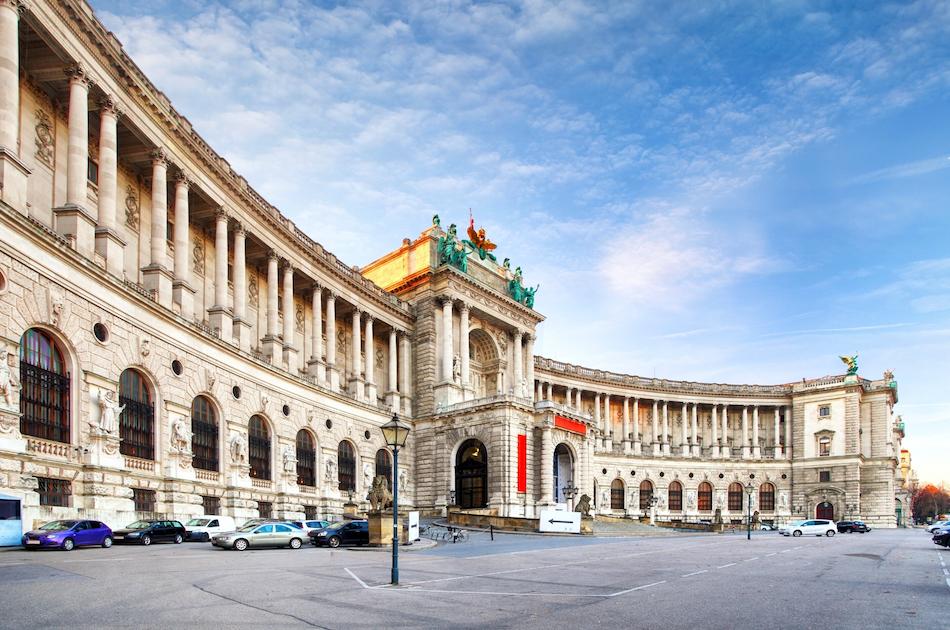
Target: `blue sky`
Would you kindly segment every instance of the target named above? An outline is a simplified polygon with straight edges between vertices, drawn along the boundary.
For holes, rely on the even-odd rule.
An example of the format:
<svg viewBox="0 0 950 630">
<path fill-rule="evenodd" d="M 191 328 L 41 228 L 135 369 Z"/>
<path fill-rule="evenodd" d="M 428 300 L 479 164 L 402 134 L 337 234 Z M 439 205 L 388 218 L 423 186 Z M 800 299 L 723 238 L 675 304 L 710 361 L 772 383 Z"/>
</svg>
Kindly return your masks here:
<svg viewBox="0 0 950 630">
<path fill-rule="evenodd" d="M 838 354 L 860 352 L 861 375 L 878 379 L 885 368 L 895 370 L 915 468 L 925 480 L 950 482 L 947 450 L 950 421 L 950 63 L 950 2 L 599 2 L 366 2 L 341 5 L 287 0 L 218 2 L 92 0 L 96 12 L 137 63 L 206 139 L 261 193 L 316 239 L 351 264 L 364 264 L 420 233 L 437 211 L 445 222 L 465 223 L 469 207 L 505 257 L 524 268 L 526 283 L 541 284 L 536 307 L 549 318 L 540 329 L 538 353 L 575 363 L 641 375 L 723 382 L 779 383 L 843 372 Z"/>
</svg>

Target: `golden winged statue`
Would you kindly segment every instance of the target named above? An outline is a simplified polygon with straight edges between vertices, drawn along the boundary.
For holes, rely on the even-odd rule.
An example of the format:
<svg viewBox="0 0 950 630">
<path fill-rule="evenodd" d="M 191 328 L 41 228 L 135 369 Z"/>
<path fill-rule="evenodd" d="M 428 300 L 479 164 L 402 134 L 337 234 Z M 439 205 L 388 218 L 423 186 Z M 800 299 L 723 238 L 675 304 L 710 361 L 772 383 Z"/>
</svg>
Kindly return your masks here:
<svg viewBox="0 0 950 630">
<path fill-rule="evenodd" d="M 847 375 L 853 375 L 857 374 L 858 368 L 858 364 L 857 362 L 858 356 L 857 352 L 854 356 L 839 356 L 842 362 L 848 367 Z"/>
<path fill-rule="evenodd" d="M 470 216 L 470 223 L 467 232 L 470 241 L 476 250 L 483 250 L 487 252 L 496 249 L 497 245 L 493 243 L 486 237 L 486 233 L 484 228 L 480 228 L 476 231 L 473 217 Z"/>
</svg>

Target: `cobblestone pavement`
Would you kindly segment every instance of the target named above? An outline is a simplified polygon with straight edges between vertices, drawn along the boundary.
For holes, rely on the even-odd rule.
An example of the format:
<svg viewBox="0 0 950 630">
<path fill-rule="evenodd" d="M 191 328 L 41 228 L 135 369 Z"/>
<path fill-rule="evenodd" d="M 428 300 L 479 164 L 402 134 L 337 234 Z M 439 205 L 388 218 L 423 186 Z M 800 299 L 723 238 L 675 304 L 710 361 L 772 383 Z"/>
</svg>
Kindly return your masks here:
<svg viewBox="0 0 950 630">
<path fill-rule="evenodd" d="M 389 555 L 328 549 L 225 551 L 198 543 L 52 552 L 7 551 L 0 554 L 0 628 L 77 627 L 184 627 L 193 628 L 306 626 L 335 628 L 432 627 L 569 627 L 758 628 L 762 626 L 817 628 L 945 627 L 950 555 L 918 530 L 883 530 L 826 538 L 786 538 L 772 532 L 746 536 L 689 535 L 665 537 L 576 538 L 500 535 L 493 542 L 486 536 L 401 556 L 401 587 L 391 588 Z"/>
</svg>

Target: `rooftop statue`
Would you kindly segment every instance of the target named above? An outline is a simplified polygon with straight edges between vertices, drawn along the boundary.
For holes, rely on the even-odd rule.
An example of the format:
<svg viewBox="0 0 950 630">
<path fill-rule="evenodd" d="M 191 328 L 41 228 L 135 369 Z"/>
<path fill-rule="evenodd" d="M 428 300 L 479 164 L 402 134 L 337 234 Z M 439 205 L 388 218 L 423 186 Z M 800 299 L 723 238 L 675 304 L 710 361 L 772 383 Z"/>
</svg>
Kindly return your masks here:
<svg viewBox="0 0 950 630">
<path fill-rule="evenodd" d="M 480 228 L 476 231 L 473 217 L 470 210 L 470 223 L 467 232 L 469 239 L 463 242 L 472 247 L 478 254 L 481 260 L 489 259 L 495 262 L 497 258 L 490 252 L 498 247 L 488 239 L 484 227 Z"/>
<path fill-rule="evenodd" d="M 434 214 L 432 218 L 432 225 L 435 227 L 441 227 L 440 222 L 440 218 L 438 214 Z"/>
<path fill-rule="evenodd" d="M 457 238 L 457 229 L 454 223 L 449 226 L 447 235 L 439 238 L 437 246 L 439 259 L 439 264 L 449 264 L 457 268 L 463 272 L 467 272 L 467 257 L 468 253 L 464 246 Z"/>
<path fill-rule="evenodd" d="M 856 375 L 858 371 L 858 364 L 857 362 L 858 356 L 857 352 L 854 356 L 839 356 L 840 360 L 848 367 L 847 376 Z"/>
</svg>

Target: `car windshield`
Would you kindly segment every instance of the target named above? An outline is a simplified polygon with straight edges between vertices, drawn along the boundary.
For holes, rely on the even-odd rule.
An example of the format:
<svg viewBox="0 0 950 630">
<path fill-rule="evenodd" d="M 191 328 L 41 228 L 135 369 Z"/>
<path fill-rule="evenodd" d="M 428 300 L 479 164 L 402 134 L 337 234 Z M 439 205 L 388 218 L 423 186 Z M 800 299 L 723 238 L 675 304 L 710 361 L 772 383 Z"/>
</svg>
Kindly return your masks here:
<svg viewBox="0 0 950 630">
<path fill-rule="evenodd" d="M 236 531 L 246 532 L 249 532 L 254 530 L 261 524 L 257 523 L 253 523 L 255 524 L 247 524 L 242 527 Z"/>
<path fill-rule="evenodd" d="M 330 530 L 338 530 L 348 524 L 347 522 L 336 522 L 338 523 L 333 523 L 328 526 L 327 529 Z"/>
<path fill-rule="evenodd" d="M 65 530 L 69 529 L 78 522 L 74 520 L 61 520 L 59 521 L 53 521 L 49 523 L 45 524 L 38 529 L 48 531 L 54 531 Z"/>
<path fill-rule="evenodd" d="M 202 527 L 207 526 L 210 521 L 210 519 L 195 518 L 188 521 L 187 526 L 193 526 Z"/>
<path fill-rule="evenodd" d="M 138 520 L 127 526 L 127 529 L 138 530 L 144 529 L 148 528 L 152 522 L 143 520 Z"/>
</svg>

